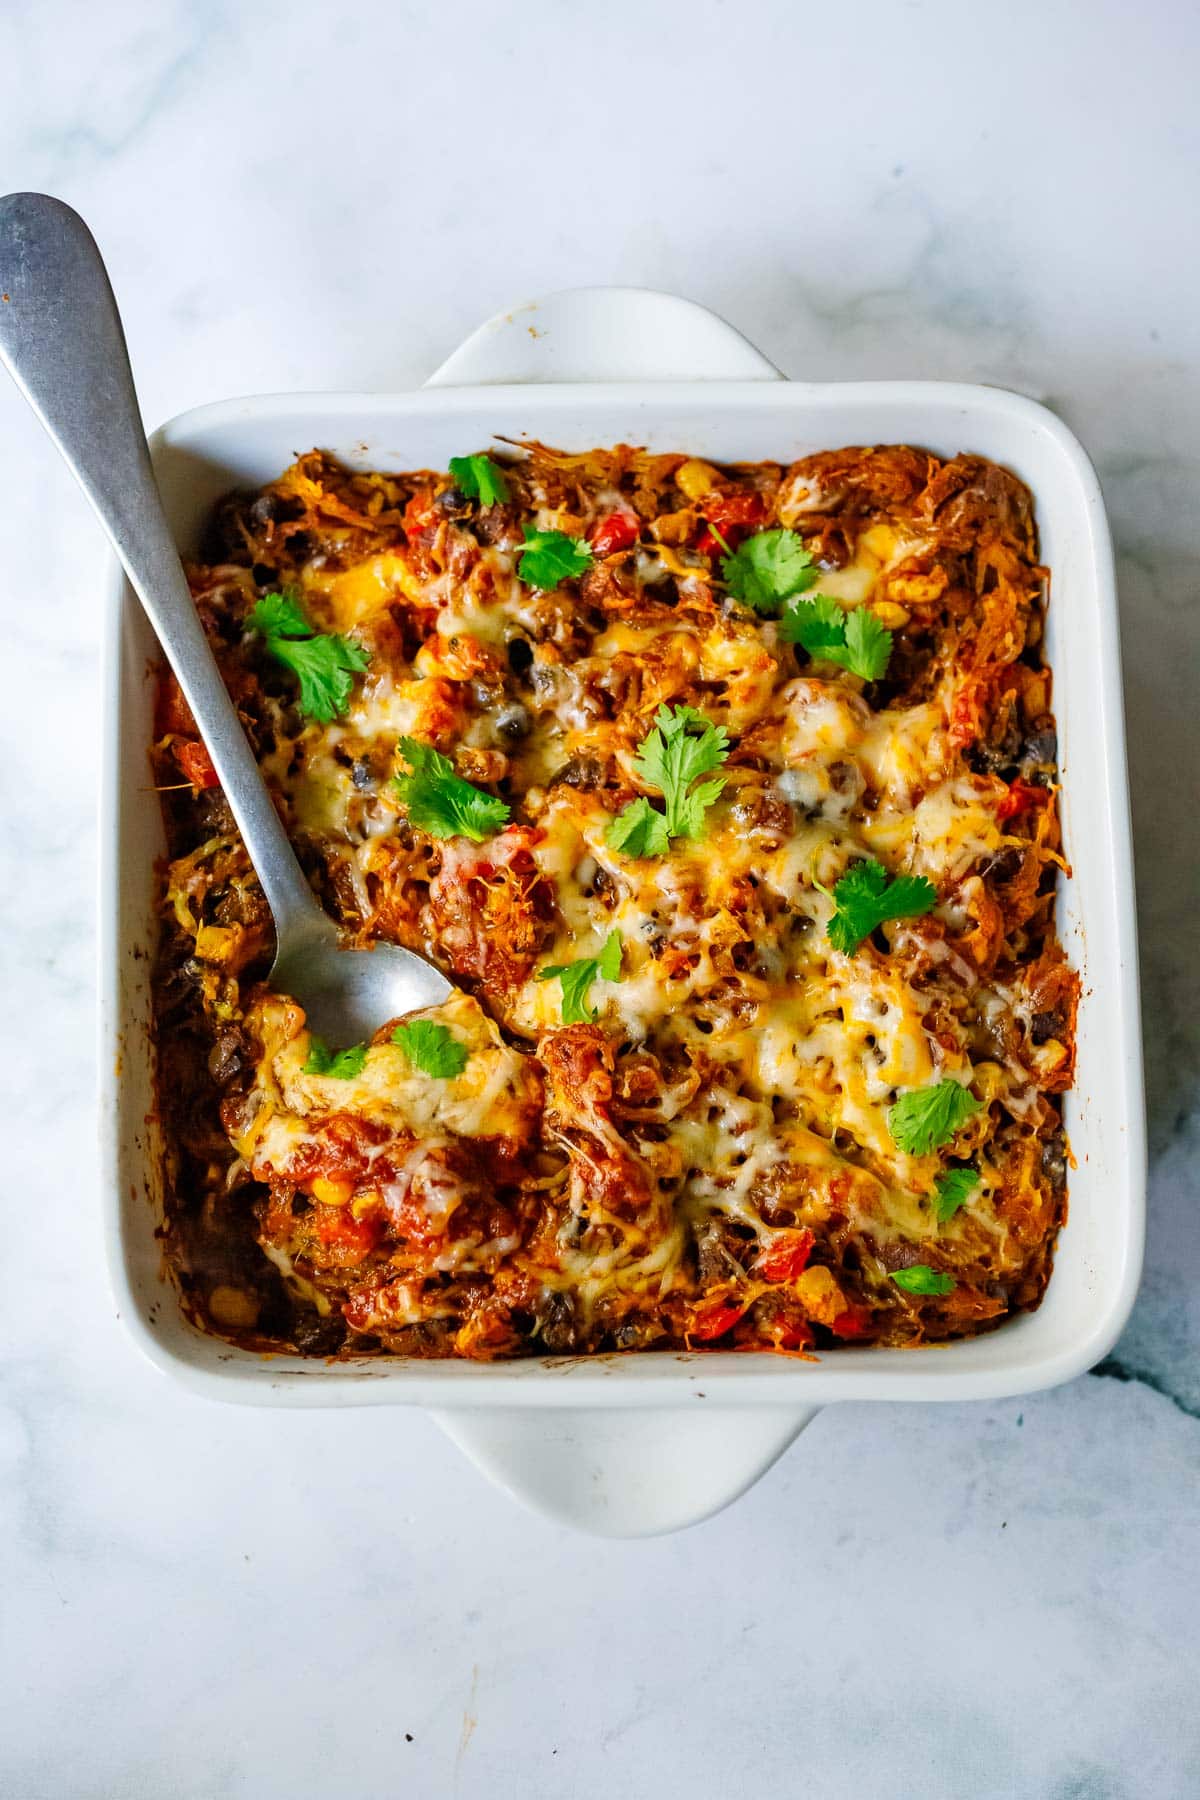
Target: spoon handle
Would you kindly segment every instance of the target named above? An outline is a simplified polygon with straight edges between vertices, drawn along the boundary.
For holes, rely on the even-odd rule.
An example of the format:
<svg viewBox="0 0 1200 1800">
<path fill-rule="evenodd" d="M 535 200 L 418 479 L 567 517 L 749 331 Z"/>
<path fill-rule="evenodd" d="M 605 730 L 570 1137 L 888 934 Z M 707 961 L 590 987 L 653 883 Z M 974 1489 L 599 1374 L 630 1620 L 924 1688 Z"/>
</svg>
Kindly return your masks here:
<svg viewBox="0 0 1200 1800">
<path fill-rule="evenodd" d="M 149 617 L 196 720 L 272 911 L 279 940 L 334 931 L 305 878 L 265 785 L 196 613 L 155 482 L 117 306 L 98 248 L 82 219 L 60 200 L 36 193 L 16 193 L 0 199 L 0 356 L 83 488 Z"/>
</svg>

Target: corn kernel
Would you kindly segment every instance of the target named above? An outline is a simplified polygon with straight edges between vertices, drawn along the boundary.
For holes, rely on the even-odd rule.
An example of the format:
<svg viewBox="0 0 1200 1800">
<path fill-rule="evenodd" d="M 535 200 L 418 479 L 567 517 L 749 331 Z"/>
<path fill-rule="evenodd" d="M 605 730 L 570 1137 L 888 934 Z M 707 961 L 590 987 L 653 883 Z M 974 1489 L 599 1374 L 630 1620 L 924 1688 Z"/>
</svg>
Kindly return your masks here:
<svg viewBox="0 0 1200 1800">
<path fill-rule="evenodd" d="M 881 562 L 888 562 L 894 554 L 897 540 L 894 530 L 886 524 L 876 524 L 861 534 L 858 542 L 874 555 Z"/>
<path fill-rule="evenodd" d="M 203 925 L 198 932 L 195 941 L 195 953 L 200 960 L 218 964 L 225 962 L 230 956 L 238 935 L 235 928 L 212 925 Z"/>
<path fill-rule="evenodd" d="M 354 1181 L 348 1177 L 320 1177 L 313 1178 L 311 1189 L 313 1199 L 322 1204 L 332 1206 L 343 1206 L 348 1203 L 354 1190 Z"/>
<path fill-rule="evenodd" d="M 231 1328 L 250 1329 L 257 1323 L 259 1315 L 259 1302 L 254 1296 L 244 1291 L 228 1285 L 219 1285 L 210 1292 L 207 1309 L 216 1324 Z"/>
<path fill-rule="evenodd" d="M 847 1306 L 840 1288 L 830 1270 L 824 1266 L 816 1265 L 805 1270 L 798 1278 L 795 1291 L 800 1302 L 810 1317 L 828 1326 Z"/>
<path fill-rule="evenodd" d="M 710 491 L 716 480 L 716 471 L 709 465 L 697 459 L 689 459 L 678 468 L 674 478 L 676 486 L 690 500 L 698 499 Z"/>
<path fill-rule="evenodd" d="M 896 600 L 916 604 L 930 604 L 941 598 L 948 585 L 948 578 L 944 569 L 939 564 L 927 574 L 896 574 L 890 577 L 887 584 L 888 591 Z"/>
<path fill-rule="evenodd" d="M 873 604 L 872 611 L 882 624 L 889 630 L 897 629 L 908 623 L 910 615 L 905 608 L 889 601 L 880 601 Z"/>
</svg>

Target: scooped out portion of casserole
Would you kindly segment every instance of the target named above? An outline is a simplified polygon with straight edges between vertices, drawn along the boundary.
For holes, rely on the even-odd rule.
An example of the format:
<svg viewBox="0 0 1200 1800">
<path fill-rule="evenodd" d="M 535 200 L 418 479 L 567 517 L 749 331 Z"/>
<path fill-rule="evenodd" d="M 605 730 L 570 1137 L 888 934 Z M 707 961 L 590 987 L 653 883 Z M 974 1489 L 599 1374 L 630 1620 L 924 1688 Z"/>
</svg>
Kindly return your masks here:
<svg viewBox="0 0 1200 1800">
<path fill-rule="evenodd" d="M 1060 849 L 1050 677 L 1041 657 L 1045 586 L 1028 491 L 1000 466 L 906 447 L 854 448 L 736 468 L 621 446 L 573 456 L 535 444 L 453 459 L 448 473 L 355 473 L 313 450 L 262 491 L 223 502 L 190 577 L 200 617 L 307 873 L 350 944 L 389 940 L 424 952 L 458 984 L 453 999 L 351 1045 L 321 1043 L 294 1001 L 264 985 L 274 946 L 268 912 L 209 761 L 172 677 L 163 674 L 154 758 L 170 835 L 156 991 L 161 1109 L 169 1149 L 167 1249 L 192 1316 L 229 1339 L 263 1349 L 485 1358 L 641 1349 L 822 1352 L 847 1343 L 914 1344 L 977 1332 L 1041 1300 L 1065 1206 L 1066 1155 L 1058 1097 L 1071 1083 L 1078 984 L 1054 935 Z"/>
</svg>

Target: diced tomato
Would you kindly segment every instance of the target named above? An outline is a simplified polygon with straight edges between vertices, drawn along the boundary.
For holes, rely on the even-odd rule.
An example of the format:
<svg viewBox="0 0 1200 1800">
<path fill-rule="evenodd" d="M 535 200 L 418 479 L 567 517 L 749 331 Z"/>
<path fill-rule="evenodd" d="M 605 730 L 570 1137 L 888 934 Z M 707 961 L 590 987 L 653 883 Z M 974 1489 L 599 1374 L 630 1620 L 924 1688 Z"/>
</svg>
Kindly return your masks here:
<svg viewBox="0 0 1200 1800">
<path fill-rule="evenodd" d="M 997 803 L 996 814 L 998 820 L 1004 821 L 1045 802 L 1049 797 L 1049 790 L 1026 782 L 1018 776 L 1011 784 L 1007 794 Z"/>
<path fill-rule="evenodd" d="M 752 491 L 741 490 L 733 492 L 714 493 L 706 502 L 702 515 L 706 525 L 697 546 L 702 553 L 709 554 L 723 550 L 722 538 L 731 551 L 738 541 L 766 518 L 766 506 L 762 496 Z M 715 531 L 706 527 L 715 526 Z"/>
<path fill-rule="evenodd" d="M 202 791 L 219 786 L 219 779 L 204 744 L 197 740 L 181 740 L 172 744 L 172 752 L 184 775 L 198 791 Z"/>
<path fill-rule="evenodd" d="M 595 556 L 599 558 L 607 557 L 629 548 L 636 543 L 640 534 L 640 520 L 634 515 L 624 512 L 613 512 L 600 519 L 592 528 L 588 535 L 588 540 Z"/>
<path fill-rule="evenodd" d="M 829 1328 L 837 1336 L 847 1339 L 862 1338 L 870 1333 L 872 1326 L 871 1314 L 867 1308 L 860 1306 L 850 1306 L 832 1320 Z"/>
<path fill-rule="evenodd" d="M 778 1350 L 796 1352 L 807 1348 L 812 1344 L 814 1337 L 811 1327 L 804 1321 L 780 1321 L 772 1327 L 769 1333 L 770 1340 Z"/>
<path fill-rule="evenodd" d="M 776 1236 L 757 1260 L 756 1267 L 766 1280 L 783 1283 L 795 1281 L 806 1267 L 814 1242 L 812 1231 L 804 1229 L 797 1231 L 784 1231 Z"/>
<path fill-rule="evenodd" d="M 704 1342 L 721 1337 L 735 1325 L 746 1310 L 746 1305 L 727 1302 L 720 1302 L 696 1317 L 686 1333 L 689 1338 Z"/>
<path fill-rule="evenodd" d="M 981 717 L 987 696 L 987 680 L 970 677 L 959 690 L 952 709 L 949 739 L 954 748 L 964 748 L 978 736 L 981 726 Z"/>
<path fill-rule="evenodd" d="M 377 1217 L 356 1218 L 349 1207 L 318 1206 L 314 1208 L 312 1222 L 316 1237 L 335 1263 L 352 1266 L 361 1262 L 376 1246 L 383 1231 L 383 1222 Z"/>
<path fill-rule="evenodd" d="M 195 721 L 177 680 L 173 674 L 165 672 L 160 679 L 156 696 L 155 723 L 155 735 L 160 738 L 170 733 L 189 737 L 195 736 L 197 729 Z"/>
<path fill-rule="evenodd" d="M 433 488 L 421 488 L 416 491 L 405 507 L 403 518 L 404 531 L 410 539 L 429 532 L 439 521 L 439 515 L 434 506 L 435 496 Z"/>
</svg>

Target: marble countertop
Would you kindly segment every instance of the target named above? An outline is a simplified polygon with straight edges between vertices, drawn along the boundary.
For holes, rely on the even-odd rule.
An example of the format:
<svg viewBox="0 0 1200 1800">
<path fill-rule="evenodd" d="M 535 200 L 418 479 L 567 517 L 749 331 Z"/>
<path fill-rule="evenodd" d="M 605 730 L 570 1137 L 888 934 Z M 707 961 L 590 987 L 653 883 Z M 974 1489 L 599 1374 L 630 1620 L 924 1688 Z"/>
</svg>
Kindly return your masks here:
<svg viewBox="0 0 1200 1800">
<path fill-rule="evenodd" d="M 677 290 L 717 308 L 793 376 L 940 376 L 998 383 L 1045 397 L 1097 460 L 1118 540 L 1142 928 L 1152 1161 L 1147 1277 L 1130 1326 L 1108 1362 L 1062 1390 L 997 1405 L 829 1408 L 747 1499 L 674 1539 L 592 1543 L 526 1514 L 484 1483 L 426 1417 L 401 1411 L 258 1413 L 194 1399 L 143 1363 L 118 1320 L 102 1273 L 94 1142 L 93 991 L 101 544 L 89 514 L 14 391 L 0 386 L 0 561 L 9 672 L 2 718 L 6 1163 L 0 1426 L 0 1633 L 4 1663 L 0 1790 L 22 1800 L 271 1800 L 805 1793 L 819 1800 L 1184 1800 L 1200 1791 L 1197 1679 L 1200 1457 L 1198 800 L 1200 313 L 1195 301 L 1200 19 L 1176 2 L 1020 0 L 1000 13 L 932 0 L 815 10 L 776 0 L 698 7 L 613 0 L 601 16 L 552 0 L 511 8 L 167 0 L 158 7 L 49 0 L 3 14 L 3 181 L 60 193 L 88 216 L 110 260 L 150 421 L 232 392 L 416 385 L 475 324 L 504 305 L 567 285 L 617 281 Z"/>
</svg>

